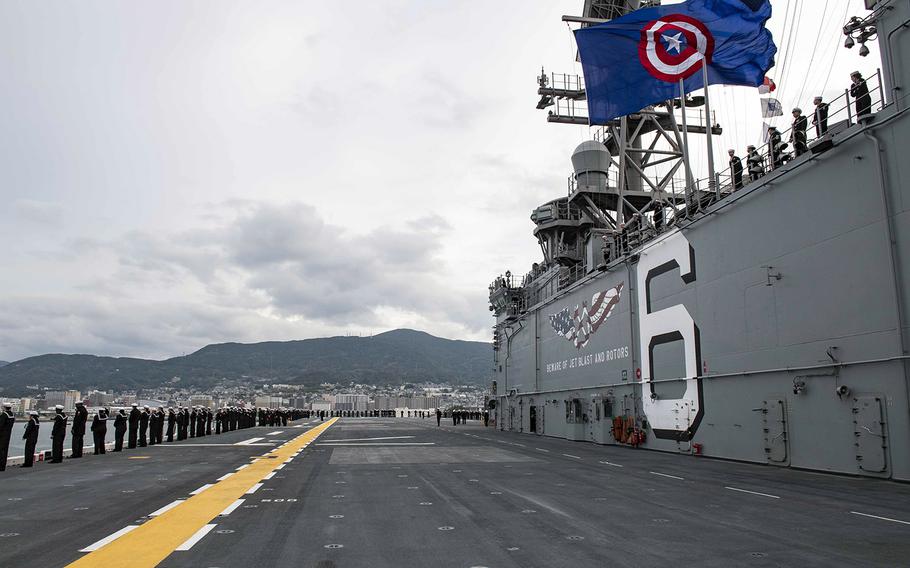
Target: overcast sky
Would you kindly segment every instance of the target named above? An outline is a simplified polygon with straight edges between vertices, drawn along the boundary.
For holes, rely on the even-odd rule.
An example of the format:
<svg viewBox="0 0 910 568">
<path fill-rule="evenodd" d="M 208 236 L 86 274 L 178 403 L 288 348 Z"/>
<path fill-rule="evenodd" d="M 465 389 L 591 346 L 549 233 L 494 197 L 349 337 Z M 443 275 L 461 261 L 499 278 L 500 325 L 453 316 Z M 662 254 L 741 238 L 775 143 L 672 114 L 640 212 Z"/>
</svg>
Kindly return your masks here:
<svg viewBox="0 0 910 568">
<path fill-rule="evenodd" d="M 315 2 L 165 1 L 85 2 L 3 2 L 0 6 L 0 306 L 0 359 L 12 360 L 47 352 L 164 357 L 190 352 L 212 342 L 283 340 L 411 327 L 451 338 L 489 340 L 492 320 L 486 301 L 488 281 L 508 268 L 520 274 L 539 256 L 528 215 L 535 206 L 564 194 L 571 150 L 590 135 L 585 127 L 549 125 L 535 107 L 538 70 L 580 73 L 571 32 L 559 16 L 580 13 L 582 0 Z M 811 4 L 797 30 L 784 104 L 792 105 L 800 91 L 833 93 L 847 85 L 847 68 L 875 69 L 878 51 L 865 61 L 841 48 L 843 14 L 862 14 L 862 0 L 826 0 L 827 15 L 819 16 L 822 0 L 794 4 Z M 718 119 L 728 127 L 722 143 L 742 147 L 761 133 L 755 89 L 717 88 Z M 780 46 L 785 2 L 777 0 L 771 27 Z"/>
</svg>

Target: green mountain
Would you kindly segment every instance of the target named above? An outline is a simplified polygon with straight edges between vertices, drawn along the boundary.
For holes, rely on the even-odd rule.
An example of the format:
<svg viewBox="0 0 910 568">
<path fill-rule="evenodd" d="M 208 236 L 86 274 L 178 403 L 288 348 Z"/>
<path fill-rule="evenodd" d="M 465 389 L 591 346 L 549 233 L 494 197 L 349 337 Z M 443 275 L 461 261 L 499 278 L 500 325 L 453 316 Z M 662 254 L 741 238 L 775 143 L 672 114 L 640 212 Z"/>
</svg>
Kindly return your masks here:
<svg viewBox="0 0 910 568">
<path fill-rule="evenodd" d="M 180 377 L 174 385 L 201 388 L 210 387 L 224 379 L 248 382 L 254 381 L 314 385 L 324 382 L 357 382 L 369 384 L 400 384 L 409 382 L 432 381 L 468 384 L 485 384 L 489 378 L 492 361 L 492 348 L 490 343 L 443 339 L 418 331 L 401 329 L 367 337 L 334 337 L 282 342 L 267 342 L 251 344 L 231 343 L 209 345 L 189 355 L 160 361 L 132 358 L 121 358 L 80 355 L 48 354 L 16 361 L 0 368 L 0 388 L 6 396 L 26 393 L 28 385 L 57 388 L 116 390 L 154 388 Z"/>
</svg>

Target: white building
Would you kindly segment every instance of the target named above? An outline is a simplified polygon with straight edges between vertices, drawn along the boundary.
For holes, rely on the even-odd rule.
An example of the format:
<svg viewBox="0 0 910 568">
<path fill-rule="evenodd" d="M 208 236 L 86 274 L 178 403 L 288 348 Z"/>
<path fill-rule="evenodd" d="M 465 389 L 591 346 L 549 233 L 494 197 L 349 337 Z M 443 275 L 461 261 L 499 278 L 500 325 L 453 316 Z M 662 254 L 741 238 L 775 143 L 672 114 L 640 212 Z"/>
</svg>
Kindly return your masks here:
<svg viewBox="0 0 910 568">
<path fill-rule="evenodd" d="M 335 401 L 332 407 L 333 410 L 344 411 L 367 411 L 369 408 L 369 398 L 367 395 L 359 394 L 339 394 L 335 396 Z"/>
</svg>

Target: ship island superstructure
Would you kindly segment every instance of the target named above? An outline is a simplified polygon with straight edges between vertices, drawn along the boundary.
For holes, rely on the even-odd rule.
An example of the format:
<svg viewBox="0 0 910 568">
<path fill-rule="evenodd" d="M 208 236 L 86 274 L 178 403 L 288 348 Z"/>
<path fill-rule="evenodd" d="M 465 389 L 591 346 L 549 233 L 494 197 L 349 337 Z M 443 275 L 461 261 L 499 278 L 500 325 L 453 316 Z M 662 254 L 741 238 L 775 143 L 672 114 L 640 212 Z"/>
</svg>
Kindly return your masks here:
<svg viewBox="0 0 910 568">
<path fill-rule="evenodd" d="M 910 165 L 903 154 L 910 145 L 910 32 L 910 2 L 869 0 L 867 14 L 849 19 L 844 28 L 848 44 L 877 38 L 882 55 L 882 71 L 867 80 L 871 103 L 866 109 L 847 93 L 830 102 L 827 131 L 809 133 L 808 150 L 798 156 L 769 145 L 760 146 L 762 175 L 740 182 L 729 169 L 699 180 L 687 160 L 688 145 L 722 131 L 714 119 L 694 119 L 689 110 L 705 103 L 697 97 L 681 97 L 592 129 L 592 138 L 574 149 L 567 193 L 534 209 L 531 218 L 543 258 L 524 276 L 505 273 L 490 284 L 490 308 L 496 317 L 490 404 L 498 429 L 582 441 L 910 481 L 910 385 L 907 306 L 910 302 Z M 588 124 L 581 112 L 585 95 L 581 77 L 541 73 L 538 79 L 539 106 L 553 123 Z M 638 6 L 616 0 L 585 0 L 583 17 L 563 19 L 589 25 L 615 18 Z"/>
</svg>

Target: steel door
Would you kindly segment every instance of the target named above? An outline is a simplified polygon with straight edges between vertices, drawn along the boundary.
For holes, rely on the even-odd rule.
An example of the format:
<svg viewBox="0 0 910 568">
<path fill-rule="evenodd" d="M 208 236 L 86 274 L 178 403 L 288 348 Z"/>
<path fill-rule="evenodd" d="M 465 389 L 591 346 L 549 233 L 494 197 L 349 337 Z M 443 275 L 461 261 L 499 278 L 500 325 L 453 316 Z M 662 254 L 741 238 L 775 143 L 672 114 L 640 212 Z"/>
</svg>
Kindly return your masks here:
<svg viewBox="0 0 910 568">
<path fill-rule="evenodd" d="M 764 401 L 762 410 L 764 441 L 764 450 L 769 463 L 780 465 L 785 465 L 789 464 L 786 401 L 781 398 L 773 398 Z"/>
<path fill-rule="evenodd" d="M 887 452 L 886 425 L 881 397 L 876 396 L 865 396 L 855 398 L 853 411 L 856 452 L 856 458 L 860 469 L 869 472 L 879 473 L 887 471 Z"/>
</svg>

